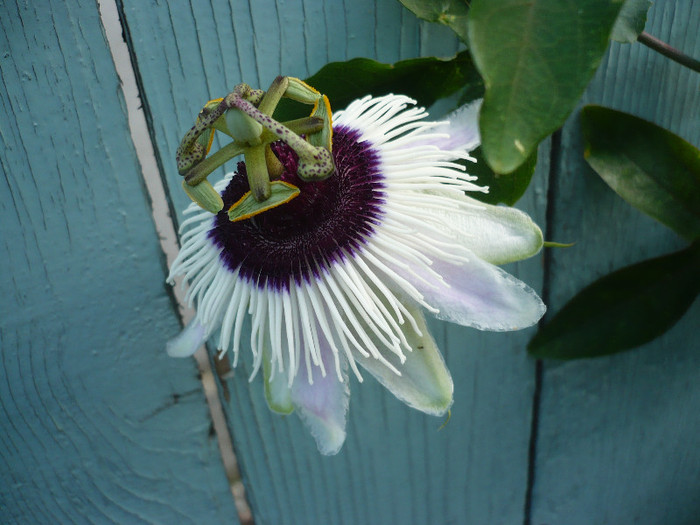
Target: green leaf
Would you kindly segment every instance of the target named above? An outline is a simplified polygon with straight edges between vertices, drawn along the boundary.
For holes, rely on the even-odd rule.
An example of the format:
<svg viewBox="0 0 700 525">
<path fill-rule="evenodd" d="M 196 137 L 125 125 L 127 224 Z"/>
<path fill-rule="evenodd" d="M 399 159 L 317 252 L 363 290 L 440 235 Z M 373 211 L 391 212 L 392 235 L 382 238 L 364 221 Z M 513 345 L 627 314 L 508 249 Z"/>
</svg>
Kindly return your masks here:
<svg viewBox="0 0 700 525">
<path fill-rule="evenodd" d="M 466 0 L 399 0 L 404 6 L 420 18 L 435 23 L 445 25 L 453 30 L 459 37 L 462 41 L 467 42 L 467 17 L 469 8 Z"/>
<path fill-rule="evenodd" d="M 630 266 L 605 276 L 580 292 L 547 324 L 538 332 L 528 345 L 528 350 L 534 357 L 543 358 L 569 359 L 600 356 L 630 349 L 651 341 L 672 327 L 691 305 L 700 291 L 700 245 L 693 245 L 685 250 Z"/>
<path fill-rule="evenodd" d="M 472 192 L 468 195 L 485 203 L 494 204 L 503 203 L 512 207 L 522 196 L 528 187 L 535 170 L 537 159 L 537 149 L 512 173 L 505 175 L 494 173 L 484 160 L 481 146 L 470 152 L 470 155 L 477 159 L 477 163 L 463 162 L 469 174 L 478 176 L 477 184 L 489 186 L 489 193 Z"/>
<path fill-rule="evenodd" d="M 420 58 L 401 61 L 389 65 L 365 58 L 357 58 L 344 62 L 335 62 L 327 64 L 315 74 L 306 80 L 309 85 L 328 96 L 333 110 L 343 109 L 354 100 L 366 95 L 380 96 L 392 93 L 407 95 L 417 100 L 418 105 L 428 107 L 440 98 L 447 97 L 461 88 L 479 86 L 481 79 L 467 51 L 463 51 L 451 59 L 429 58 Z M 283 98 L 275 113 L 275 117 L 282 121 L 309 115 L 311 109 Z"/>
<path fill-rule="evenodd" d="M 582 109 L 581 122 L 585 145 L 584 157 L 590 165 L 614 191 L 629 203 L 672 229 L 688 240 L 700 239 L 700 150 L 676 135 L 654 124 L 630 115 L 599 106 L 587 106 Z"/>
<path fill-rule="evenodd" d="M 638 36 L 644 29 L 647 17 L 647 12 L 651 5 L 651 0 L 626 0 L 613 27 L 611 39 L 623 43 L 632 43 L 636 41 Z"/>
<path fill-rule="evenodd" d="M 536 148 L 540 141 L 561 126 L 576 104 L 599 64 L 607 47 L 612 27 L 622 4 L 622 0 L 581 0 L 564 2 L 560 0 L 472 0 L 468 25 L 469 46 L 476 65 L 483 77 L 486 91 L 480 117 L 480 128 L 485 158 L 496 173 L 510 173 L 523 163 Z"/>
<path fill-rule="evenodd" d="M 229 208 L 228 213 L 229 219 L 233 222 L 244 220 L 269 210 L 286 203 L 298 196 L 300 192 L 299 188 L 289 183 L 279 180 L 271 181 L 270 196 L 266 201 L 259 202 L 255 199 L 250 191 L 246 192 L 241 198 Z"/>
</svg>

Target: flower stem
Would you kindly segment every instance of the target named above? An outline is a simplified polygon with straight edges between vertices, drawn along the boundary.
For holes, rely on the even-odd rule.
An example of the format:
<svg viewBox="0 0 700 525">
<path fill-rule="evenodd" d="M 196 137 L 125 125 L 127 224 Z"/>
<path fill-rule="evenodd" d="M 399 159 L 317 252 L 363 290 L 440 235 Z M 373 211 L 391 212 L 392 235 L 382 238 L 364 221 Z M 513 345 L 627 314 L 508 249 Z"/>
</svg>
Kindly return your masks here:
<svg viewBox="0 0 700 525">
<path fill-rule="evenodd" d="M 195 186 L 202 182 L 210 173 L 230 159 L 244 152 L 245 146 L 237 142 L 232 142 L 223 147 L 219 150 L 196 165 L 186 174 L 185 179 L 186 183 L 191 186 Z"/>
<path fill-rule="evenodd" d="M 266 145 L 262 144 L 257 146 L 245 149 L 244 156 L 246 166 L 247 176 L 251 192 L 256 201 L 262 202 L 268 199 L 271 193 L 270 184 L 270 177 L 268 173 L 265 152 Z"/>
<path fill-rule="evenodd" d="M 700 60 L 695 59 L 685 54 L 646 32 L 642 32 L 638 37 L 638 41 L 653 50 L 687 67 L 696 72 L 700 72 Z"/>
<path fill-rule="evenodd" d="M 263 97 L 258 107 L 261 112 L 271 116 L 279 103 L 289 84 L 287 77 L 281 76 L 277 76 Z"/>
</svg>

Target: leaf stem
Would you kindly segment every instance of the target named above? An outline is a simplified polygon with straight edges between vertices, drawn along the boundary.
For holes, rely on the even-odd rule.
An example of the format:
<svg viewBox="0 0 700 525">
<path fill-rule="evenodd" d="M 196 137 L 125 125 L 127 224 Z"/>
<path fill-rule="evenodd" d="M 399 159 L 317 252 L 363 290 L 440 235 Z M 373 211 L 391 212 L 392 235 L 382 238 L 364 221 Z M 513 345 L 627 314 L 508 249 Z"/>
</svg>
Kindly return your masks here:
<svg viewBox="0 0 700 525">
<path fill-rule="evenodd" d="M 642 32 L 638 37 L 638 41 L 653 50 L 687 67 L 696 72 L 700 73 L 700 61 L 689 56 L 674 48 L 668 44 L 645 32 Z"/>
</svg>

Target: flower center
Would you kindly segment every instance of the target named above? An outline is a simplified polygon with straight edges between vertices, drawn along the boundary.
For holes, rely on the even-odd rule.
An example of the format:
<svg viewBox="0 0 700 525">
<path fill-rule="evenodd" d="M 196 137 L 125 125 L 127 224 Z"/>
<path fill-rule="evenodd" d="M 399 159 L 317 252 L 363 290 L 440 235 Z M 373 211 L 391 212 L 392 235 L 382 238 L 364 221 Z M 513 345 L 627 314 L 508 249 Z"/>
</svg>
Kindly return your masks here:
<svg viewBox="0 0 700 525">
<path fill-rule="evenodd" d="M 243 221 L 230 222 L 226 210 L 249 190 L 245 164 L 239 162 L 237 172 L 222 194 L 224 208 L 217 215 L 208 236 L 222 249 L 220 259 L 231 272 L 240 266 L 240 275 L 262 287 L 268 286 L 277 289 L 288 289 L 292 279 L 298 283 L 318 275 L 346 254 L 358 250 L 381 217 L 381 207 L 384 197 L 382 177 L 377 154 L 369 142 L 359 142 L 359 133 L 341 127 L 334 130 L 333 151 L 336 172 L 327 179 L 317 182 L 304 182 L 297 175 L 298 156 L 290 147 L 280 141 L 272 146 L 285 169 L 280 179 L 299 187 L 301 193 L 292 201 Z"/>
</svg>

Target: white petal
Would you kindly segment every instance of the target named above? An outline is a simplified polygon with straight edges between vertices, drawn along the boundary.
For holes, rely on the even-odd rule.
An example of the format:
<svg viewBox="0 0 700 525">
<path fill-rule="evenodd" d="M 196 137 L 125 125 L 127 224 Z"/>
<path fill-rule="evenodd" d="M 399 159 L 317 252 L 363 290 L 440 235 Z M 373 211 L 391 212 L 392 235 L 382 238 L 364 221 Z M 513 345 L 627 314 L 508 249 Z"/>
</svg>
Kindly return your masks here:
<svg viewBox="0 0 700 525">
<path fill-rule="evenodd" d="M 308 428 L 315 439 L 320 452 L 325 455 L 333 455 L 338 453 L 345 440 L 346 434 L 345 428 L 350 395 L 346 363 L 342 368 L 343 378 L 342 383 L 334 372 L 335 360 L 334 354 L 319 328 L 318 335 L 321 357 L 328 372 L 323 378 L 317 368 L 313 376 L 313 383 L 310 383 L 305 367 L 300 367 L 290 391 L 292 401 L 301 419 Z"/>
<path fill-rule="evenodd" d="M 404 305 L 415 321 L 421 333 L 416 332 L 408 322 L 400 326 L 411 350 L 405 353 L 406 358 L 403 363 L 395 353 L 388 350 L 381 351 L 383 358 L 399 371 L 400 376 L 380 361 L 371 357 L 364 357 L 356 352 L 354 356 L 357 361 L 394 395 L 410 407 L 432 415 L 443 415 L 452 404 L 454 387 L 451 377 L 440 352 L 428 331 L 423 314 L 413 302 L 405 302 Z"/>
<path fill-rule="evenodd" d="M 457 243 L 468 248 L 479 257 L 493 264 L 500 265 L 528 258 L 539 252 L 543 244 L 543 237 L 540 229 L 527 214 L 514 208 L 484 204 L 464 194 L 457 196 L 451 193 L 443 192 L 439 194 L 457 201 L 462 205 L 457 209 L 435 208 L 425 208 L 428 212 L 444 225 L 445 230 L 454 238 Z"/>
<path fill-rule="evenodd" d="M 446 116 L 445 118 L 449 123 L 447 132 L 450 137 L 438 145 L 445 150 L 462 150 L 471 151 L 480 145 L 480 134 L 478 124 L 478 118 L 483 99 L 478 99 L 457 109 Z"/>
<path fill-rule="evenodd" d="M 497 331 L 510 331 L 528 327 L 536 323 L 544 314 L 546 307 L 536 293 L 528 286 L 499 268 L 488 263 L 473 255 L 466 264 L 457 265 L 435 260 L 431 268 L 443 277 L 447 286 L 435 281 L 432 287 L 421 281 L 413 283 L 422 294 L 429 305 L 438 309 L 437 318 L 484 330 Z"/>
<path fill-rule="evenodd" d="M 188 357 L 194 354 L 199 347 L 206 341 L 206 331 L 203 325 L 195 318 L 174 338 L 169 341 L 166 345 L 166 352 L 171 357 Z"/>
</svg>

